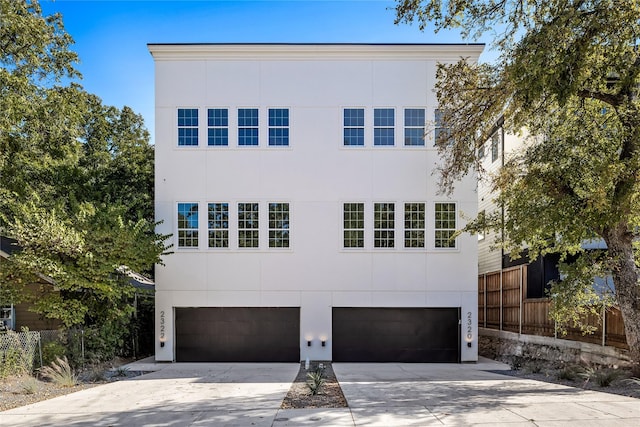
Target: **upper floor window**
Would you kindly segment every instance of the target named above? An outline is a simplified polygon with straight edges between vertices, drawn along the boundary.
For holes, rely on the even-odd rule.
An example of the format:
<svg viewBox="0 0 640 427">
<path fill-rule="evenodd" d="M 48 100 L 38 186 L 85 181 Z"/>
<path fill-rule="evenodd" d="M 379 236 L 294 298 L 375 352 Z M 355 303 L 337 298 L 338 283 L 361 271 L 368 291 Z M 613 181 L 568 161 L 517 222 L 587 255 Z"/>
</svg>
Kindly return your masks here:
<svg viewBox="0 0 640 427">
<path fill-rule="evenodd" d="M 477 154 L 479 159 L 483 159 L 484 158 L 486 153 L 485 152 L 485 145 L 483 142 L 478 148 Z"/>
<path fill-rule="evenodd" d="M 198 203 L 178 203 L 178 247 L 198 247 Z"/>
<path fill-rule="evenodd" d="M 186 109 L 180 108 L 177 113 L 178 129 L 178 146 L 198 146 L 198 109 Z"/>
<path fill-rule="evenodd" d="M 214 108 L 216 109 L 208 109 L 208 146 L 228 146 L 228 109 Z"/>
<path fill-rule="evenodd" d="M 436 109 L 434 116 L 435 127 L 434 132 L 434 140 L 436 145 L 441 142 L 445 142 L 445 141 L 449 136 L 449 130 L 444 122 L 443 117 L 444 115 L 442 109 Z M 440 141 L 441 138 L 444 141 Z"/>
<path fill-rule="evenodd" d="M 395 205 L 392 203 L 374 203 L 374 247 L 379 248 L 393 248 L 395 239 Z"/>
<path fill-rule="evenodd" d="M 500 136 L 497 132 L 492 135 L 491 140 L 491 152 L 492 162 L 496 161 L 498 159 L 499 155 Z"/>
<path fill-rule="evenodd" d="M 208 247 L 213 248 L 228 248 L 229 244 L 229 214 L 228 203 L 208 203 Z"/>
<path fill-rule="evenodd" d="M 290 239 L 289 218 L 289 203 L 269 203 L 269 248 L 288 248 Z"/>
<path fill-rule="evenodd" d="M 344 203 L 343 208 L 343 222 L 344 228 L 343 232 L 344 248 L 364 248 L 364 203 Z"/>
<path fill-rule="evenodd" d="M 239 248 L 259 248 L 259 216 L 258 203 L 238 203 L 238 244 Z"/>
<path fill-rule="evenodd" d="M 425 133 L 425 109 L 412 109 L 404 109 L 404 142 L 405 146 L 425 146 L 425 141 L 424 137 Z"/>
<path fill-rule="evenodd" d="M 456 244 L 455 239 L 452 238 L 456 230 L 456 203 L 435 203 L 435 248 L 455 248 Z"/>
<path fill-rule="evenodd" d="M 343 113 L 344 115 L 343 119 L 344 131 L 343 135 L 344 137 L 344 146 L 364 146 L 364 108 L 346 108 Z"/>
<path fill-rule="evenodd" d="M 269 125 L 268 134 L 269 140 L 268 144 L 271 146 L 289 146 L 289 109 L 283 108 L 274 108 L 268 110 L 268 117 Z"/>
<path fill-rule="evenodd" d="M 394 121 L 395 115 L 394 109 L 390 108 L 378 108 L 374 110 L 374 146 L 394 146 L 395 119 Z"/>
<path fill-rule="evenodd" d="M 405 248 L 425 248 L 425 203 L 405 203 L 405 217 L 404 226 L 405 230 L 404 243 Z"/>
<path fill-rule="evenodd" d="M 242 108 L 238 110 L 238 146 L 258 146 L 258 108 Z"/>
</svg>

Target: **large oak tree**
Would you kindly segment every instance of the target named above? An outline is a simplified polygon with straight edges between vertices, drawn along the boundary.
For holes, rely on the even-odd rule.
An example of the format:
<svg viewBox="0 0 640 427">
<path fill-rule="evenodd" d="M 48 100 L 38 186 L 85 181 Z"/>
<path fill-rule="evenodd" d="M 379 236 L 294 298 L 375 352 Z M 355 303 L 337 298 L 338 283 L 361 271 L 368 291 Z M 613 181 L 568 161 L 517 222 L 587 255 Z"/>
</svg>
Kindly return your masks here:
<svg viewBox="0 0 640 427">
<path fill-rule="evenodd" d="M 459 28 L 465 36 L 475 37 L 488 33 L 493 36 L 491 47 L 501 56 L 492 64 L 472 64 L 462 59 L 457 64 L 440 66 L 438 70 L 437 97 L 450 132 L 437 142 L 445 161 L 440 172 L 443 190 L 450 190 L 457 179 L 474 170 L 483 174 L 476 149 L 488 139 L 488 133 L 502 117 L 508 132 L 528 134 L 524 147 L 509 160 L 499 175 L 492 177 L 499 200 L 509 214 L 503 225 L 499 216 L 478 219 L 468 230 L 487 226 L 504 227 L 506 249 L 516 253 L 525 244 L 532 255 L 555 252 L 573 261 L 563 267 L 567 277 L 552 286 L 553 312 L 557 320 L 577 320 L 589 307 L 608 299 L 620 307 L 631 357 L 636 365 L 640 364 L 640 294 L 638 257 L 640 152 L 640 50 L 640 3 L 636 0 L 493 0 L 489 1 L 461 0 L 438 1 L 398 0 L 396 23 L 417 21 L 421 29 L 432 24 L 436 29 Z M 595 287 L 593 277 L 613 277 L 614 286 L 609 293 Z M 603 240 L 607 248 L 598 251 L 584 250 L 584 242 Z"/>
</svg>

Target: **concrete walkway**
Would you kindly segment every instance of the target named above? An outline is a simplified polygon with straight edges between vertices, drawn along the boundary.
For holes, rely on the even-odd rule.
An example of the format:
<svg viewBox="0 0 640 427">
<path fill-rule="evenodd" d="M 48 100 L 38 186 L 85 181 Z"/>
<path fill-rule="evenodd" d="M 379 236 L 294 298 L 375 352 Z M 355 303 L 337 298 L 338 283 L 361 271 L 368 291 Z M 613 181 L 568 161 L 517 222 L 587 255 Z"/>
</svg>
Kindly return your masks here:
<svg viewBox="0 0 640 427">
<path fill-rule="evenodd" d="M 46 401 L 0 413 L 0 426 L 261 426 L 268 427 L 301 426 L 466 426 L 475 425 L 516 427 L 521 426 L 640 426 L 640 400 L 511 377 L 491 372 L 508 369 L 506 365 L 485 360 L 477 364 L 333 364 L 334 369 L 349 403 L 349 408 L 327 409 L 278 409 L 298 371 L 298 364 L 235 364 L 227 363 L 205 364 L 157 364 L 147 361 L 129 365 L 132 370 L 155 370 L 155 372 L 124 381 L 111 383 Z"/>
</svg>

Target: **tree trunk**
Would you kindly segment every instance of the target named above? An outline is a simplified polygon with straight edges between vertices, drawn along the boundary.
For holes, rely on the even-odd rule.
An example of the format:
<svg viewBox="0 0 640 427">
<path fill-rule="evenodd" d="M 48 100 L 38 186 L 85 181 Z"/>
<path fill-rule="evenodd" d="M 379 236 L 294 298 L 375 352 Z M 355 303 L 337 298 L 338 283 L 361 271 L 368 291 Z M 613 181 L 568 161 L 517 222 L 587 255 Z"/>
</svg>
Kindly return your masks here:
<svg viewBox="0 0 640 427">
<path fill-rule="evenodd" d="M 630 356 L 636 373 L 640 375 L 640 295 L 639 272 L 635 262 L 633 247 L 633 236 L 626 223 L 613 228 L 606 229 L 603 236 L 608 248 L 608 252 L 613 261 L 612 275 L 616 293 L 616 299 L 620 309 L 624 323 L 626 338 L 630 351 Z"/>
</svg>

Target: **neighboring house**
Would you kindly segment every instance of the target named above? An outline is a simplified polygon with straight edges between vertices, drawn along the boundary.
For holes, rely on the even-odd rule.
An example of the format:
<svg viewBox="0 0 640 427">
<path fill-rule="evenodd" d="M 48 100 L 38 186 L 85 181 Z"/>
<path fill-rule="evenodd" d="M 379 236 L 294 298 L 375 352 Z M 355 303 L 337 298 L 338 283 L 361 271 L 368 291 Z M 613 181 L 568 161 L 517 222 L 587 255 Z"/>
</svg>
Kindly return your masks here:
<svg viewBox="0 0 640 427">
<path fill-rule="evenodd" d="M 63 325 L 58 319 L 48 319 L 31 310 L 31 304 L 27 302 L 17 302 L 0 299 L 0 330 L 9 329 L 19 331 L 23 328 L 27 328 L 32 331 L 49 330 L 54 330 L 59 328 Z M 129 284 L 137 289 L 152 292 L 155 288 L 153 281 L 123 266 L 116 269 L 116 273 L 124 275 L 128 277 Z M 55 281 L 44 275 L 38 274 L 38 282 L 28 284 L 27 287 L 30 293 L 34 295 L 51 292 L 58 292 L 55 285 Z M 10 256 L 20 250 L 16 240 L 0 235 L 0 269 L 4 263 L 10 262 Z M 135 297 L 136 299 L 138 294 L 136 291 Z"/>
<path fill-rule="evenodd" d="M 373 44 L 148 44 L 155 63 L 156 130 L 155 135 L 155 199 L 159 233 L 173 233 L 173 251 L 156 270 L 156 361 L 298 361 L 303 360 L 453 362 L 477 361 L 477 237 L 466 234 L 449 239 L 477 210 L 476 177 L 467 176 L 450 197 L 439 195 L 434 170 L 439 159 L 432 135 L 443 126 L 437 122 L 437 102 L 434 90 L 436 63 L 456 63 L 462 56 L 476 62 L 483 45 Z"/>
<path fill-rule="evenodd" d="M 32 331 L 47 330 L 51 330 L 59 328 L 61 323 L 56 320 L 43 318 L 42 316 L 30 310 L 30 303 L 9 301 L 0 298 L 0 330 L 7 329 L 19 331 L 23 328 L 27 328 Z M 4 263 L 10 262 L 10 256 L 14 253 L 19 250 L 15 240 L 0 235 L 0 269 Z M 39 276 L 39 282 L 27 285 L 30 292 L 37 293 L 42 289 L 53 288 L 53 283 L 50 278 L 43 276 Z"/>
<path fill-rule="evenodd" d="M 503 251 L 497 242 L 502 239 L 501 232 L 489 231 L 478 235 L 478 273 L 482 275 L 525 264 L 527 268 L 523 293 L 525 298 L 545 298 L 550 281 L 559 279 L 559 273 L 557 265 L 559 261 L 559 256 L 552 254 L 539 257 L 533 261 L 529 259 L 526 247 L 519 258 L 512 260 L 510 254 Z M 489 176 L 497 173 L 513 153 L 523 147 L 524 137 L 505 133 L 502 119 L 495 126 L 488 141 L 479 148 L 479 156 L 482 160 L 482 166 L 485 171 L 485 176 L 480 179 L 478 185 L 478 206 L 479 212 L 488 214 L 498 211 L 503 216 L 507 214 L 495 201 L 497 195 L 492 192 Z"/>
</svg>

